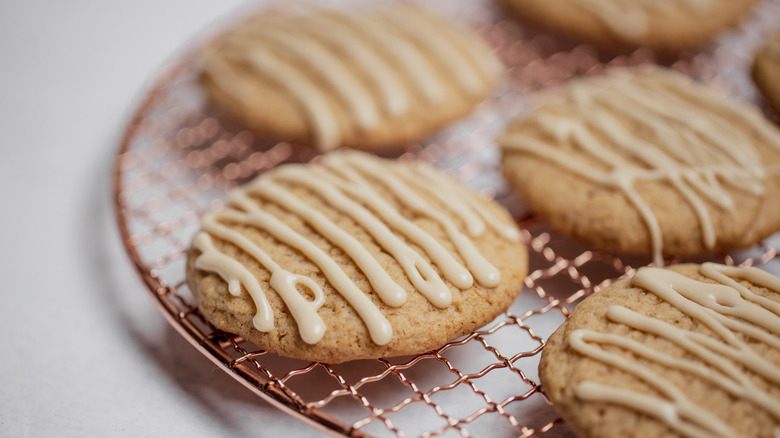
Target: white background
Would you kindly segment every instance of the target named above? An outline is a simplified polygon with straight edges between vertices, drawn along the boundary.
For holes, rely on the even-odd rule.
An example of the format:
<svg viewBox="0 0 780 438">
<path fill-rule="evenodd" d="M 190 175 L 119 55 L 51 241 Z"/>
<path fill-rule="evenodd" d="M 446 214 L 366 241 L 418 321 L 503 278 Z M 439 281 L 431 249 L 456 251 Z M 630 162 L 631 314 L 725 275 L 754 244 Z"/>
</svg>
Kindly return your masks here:
<svg viewBox="0 0 780 438">
<path fill-rule="evenodd" d="M 0 221 L 0 334 L 0 436 L 279 436 L 310 436 L 316 431 L 262 401 L 211 364 L 166 324 L 130 267 L 118 237 L 110 201 L 110 169 L 124 126 L 147 88 L 168 61 L 172 61 L 200 30 L 212 26 L 242 7 L 241 0 L 200 1 L 184 0 L 112 2 L 82 0 L 65 2 L 33 1 L 0 3 Z"/>
</svg>

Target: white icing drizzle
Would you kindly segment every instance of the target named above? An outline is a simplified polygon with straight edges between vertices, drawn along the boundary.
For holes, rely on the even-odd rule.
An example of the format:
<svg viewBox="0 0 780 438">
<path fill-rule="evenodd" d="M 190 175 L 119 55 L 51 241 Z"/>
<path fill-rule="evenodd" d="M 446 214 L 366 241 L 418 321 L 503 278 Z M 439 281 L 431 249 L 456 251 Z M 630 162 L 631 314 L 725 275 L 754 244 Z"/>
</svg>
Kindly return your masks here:
<svg viewBox="0 0 780 438">
<path fill-rule="evenodd" d="M 295 182 L 313 191 L 332 206 L 353 219 L 371 235 L 403 268 L 413 285 L 437 307 L 444 308 L 451 304 L 452 296 L 448 287 L 436 273 L 432 266 L 418 253 L 414 249 L 407 245 L 378 217 L 347 196 L 337 187 L 329 183 L 328 179 L 322 178 L 312 174 L 309 170 L 289 166 L 279 169 L 279 180 L 289 182 Z M 328 228 L 340 229 L 312 207 L 297 209 L 307 222 L 324 234 L 328 234 Z M 284 199 L 284 207 L 290 207 L 290 199 Z M 257 185 L 257 191 L 262 193 L 264 185 Z M 332 242 L 341 240 L 329 237 Z M 360 245 L 355 238 L 355 245 Z M 388 276 L 387 281 L 392 282 Z"/>
<path fill-rule="evenodd" d="M 567 97 L 552 99 L 530 118 L 541 133 L 539 138 L 509 130 L 499 141 L 503 148 L 541 156 L 588 180 L 622 191 L 632 205 L 637 209 L 649 232 L 655 264 L 663 266 L 663 237 L 656 217 L 634 187 L 637 180 L 660 180 L 670 183 L 687 202 L 695 213 L 702 231 L 702 240 L 706 248 L 713 248 L 718 240 L 704 199 L 723 209 L 734 209 L 734 203 L 724 185 L 758 196 L 764 195 L 765 170 L 753 143 L 759 142 L 780 149 L 780 137 L 754 108 L 729 101 L 714 90 L 685 78 L 679 74 L 657 68 L 630 70 L 613 70 L 605 78 L 571 83 Z M 576 149 L 575 155 L 582 155 L 596 161 L 599 165 L 589 165 L 541 140 L 544 136 L 571 143 Z"/>
<path fill-rule="evenodd" d="M 514 226 L 501 221 L 484 209 L 472 195 L 455 189 L 457 186 L 454 180 L 446 177 L 430 177 L 436 172 L 433 167 L 423 162 L 416 163 L 417 172 L 415 173 L 403 168 L 399 169 L 398 173 L 410 183 L 437 199 L 445 205 L 465 222 L 468 232 L 473 236 L 480 235 L 484 230 L 486 224 L 508 240 L 517 241 L 520 237 L 518 229 Z"/>
<path fill-rule="evenodd" d="M 686 8 L 695 13 L 701 14 L 718 5 L 712 0 L 615 0 L 608 1 L 600 0 L 581 0 L 577 3 L 596 16 L 605 26 L 616 34 L 629 40 L 637 40 L 646 34 L 649 29 L 648 15 L 652 10 L 665 9 L 669 13 L 675 13 L 678 7 Z"/>
<path fill-rule="evenodd" d="M 453 75 L 462 88 L 469 94 L 475 94 L 484 88 L 484 81 L 480 74 L 477 66 L 472 64 L 459 47 L 453 44 L 444 32 L 433 32 L 424 30 L 433 24 L 432 20 L 419 13 L 413 8 L 404 8 L 402 9 L 389 9 L 378 13 L 378 19 L 395 27 L 396 32 L 406 36 L 438 63 L 443 64 Z"/>
<path fill-rule="evenodd" d="M 609 306 L 606 314 L 607 320 L 668 341 L 685 350 L 686 356 L 676 357 L 624 336 L 583 329 L 573 331 L 567 338 L 570 347 L 575 351 L 594 360 L 600 361 L 634 376 L 650 387 L 655 394 L 588 381 L 582 382 L 575 387 L 575 395 L 584 401 L 616 404 L 656 418 L 684 436 L 697 437 L 719 436 L 726 437 L 739 436 L 724 421 L 691 401 L 681 389 L 643 363 L 654 363 L 690 374 L 706 380 L 735 398 L 748 401 L 780 422 L 780 401 L 754 382 L 757 377 L 774 386 L 780 386 L 780 368 L 755 352 L 739 335 L 759 341 L 780 351 L 780 303 L 757 295 L 736 280 L 745 280 L 780 294 L 780 279 L 756 268 L 738 268 L 705 262 L 698 272 L 717 283 L 701 282 L 669 270 L 647 267 L 639 269 L 631 284 L 656 295 L 711 331 L 710 335 L 685 330 L 650 316 L 643 315 L 619 305 Z M 616 353 L 615 348 L 632 353 L 628 356 Z"/>
<path fill-rule="evenodd" d="M 333 17 L 361 33 L 363 37 L 380 55 L 388 58 L 405 80 L 411 83 L 414 92 L 420 93 L 427 102 L 438 102 L 446 97 L 446 91 L 441 82 L 435 74 L 435 69 L 428 56 L 420 52 L 411 41 L 401 38 L 387 38 L 395 32 L 391 26 L 380 18 L 373 15 L 367 15 L 361 20 L 353 20 L 340 14 L 333 13 Z"/>
<path fill-rule="evenodd" d="M 244 223 L 268 232 L 281 242 L 305 254 L 318 266 L 330 283 L 339 290 L 342 295 L 366 322 L 372 337 L 377 343 L 388 342 L 392 335 L 392 328 L 386 319 L 330 256 L 271 214 L 263 211 L 249 196 L 249 191 L 236 190 L 230 193 L 230 203 L 236 207 L 220 213 L 220 219 L 235 223 Z M 198 244 L 196 238 L 196 246 L 203 254 L 195 261 L 198 268 L 215 272 L 230 283 L 229 277 L 220 273 L 226 270 L 221 265 L 228 264 L 236 270 L 243 268 L 241 276 L 238 280 L 233 282 L 231 293 L 236 296 L 240 294 L 240 284 L 244 284 L 258 308 L 258 316 L 254 320 L 256 328 L 261 331 L 269 331 L 273 329 L 273 317 L 264 294 L 248 270 L 226 255 L 222 255 L 213 245 L 206 251 Z M 377 290 L 385 303 L 391 306 L 398 307 L 406 301 L 406 292 L 395 284 L 388 285 L 389 278 L 382 289 Z M 251 256 L 261 261 L 262 250 L 240 234 L 233 232 L 234 241 L 242 242 L 242 248 L 252 248 Z M 367 276 L 387 274 L 378 266 L 370 265 L 372 258 L 366 253 L 357 253 L 363 263 L 364 271 L 370 272 Z M 201 223 L 204 232 L 199 235 L 215 234 L 216 220 L 208 220 L 208 215 Z M 304 335 L 303 328 L 299 328 L 304 339 L 311 339 L 313 334 Z M 218 256 L 217 260 L 207 262 L 208 258 Z M 263 321 L 263 325 L 258 325 L 257 321 Z M 249 277 L 248 283 L 242 280 Z M 315 344 L 316 340 L 306 341 Z M 301 304 L 296 302 L 291 305 Z"/>
<path fill-rule="evenodd" d="M 217 273 L 228 283 L 228 289 L 232 296 L 240 296 L 242 283 L 255 303 L 258 310 L 252 322 L 259 331 L 270 331 L 273 327 L 273 314 L 267 299 L 257 279 L 237 260 L 217 250 L 208 234 L 200 233 L 194 238 L 193 245 L 203 254 L 196 260 L 195 267 Z"/>
<path fill-rule="evenodd" d="M 343 174 L 349 181 L 347 182 L 328 176 L 329 181 L 353 198 L 370 207 L 384 221 L 411 240 L 422 242 L 422 246 L 432 261 L 440 267 L 445 278 L 458 288 L 469 288 L 473 283 L 473 277 L 466 267 L 460 265 L 453 257 L 436 239 L 400 214 L 391 204 L 384 200 L 375 196 L 375 191 L 367 186 L 368 182 L 355 171 L 348 172 L 343 169 L 336 169 L 330 166 L 329 170 Z M 422 259 L 414 256 L 411 260 L 407 260 L 406 271 L 411 273 L 413 279 L 419 282 L 424 280 L 418 276 L 419 272 L 416 263 L 421 263 Z M 443 284 L 435 280 L 433 287 L 441 290 Z M 429 274 L 430 268 L 423 263 L 423 271 Z M 449 298 L 441 297 L 448 303 Z M 445 306 L 444 301 L 441 306 Z"/>
<path fill-rule="evenodd" d="M 317 309 L 323 304 L 324 298 L 321 288 L 308 277 L 293 274 L 281 268 L 263 251 L 250 243 L 239 233 L 219 224 L 211 215 L 207 215 L 202 222 L 212 235 L 235 245 L 248 253 L 264 267 L 271 272 L 270 285 L 283 299 L 293 314 L 300 327 L 300 331 L 308 343 L 314 343 L 320 340 L 325 331 L 324 323 L 317 313 Z M 240 295 L 240 284 L 244 284 L 252 299 L 260 304 L 253 322 L 258 329 L 267 331 L 273 328 L 273 315 L 266 297 L 257 280 L 241 263 L 216 250 L 209 234 L 199 233 L 196 238 L 195 245 L 206 256 L 196 259 L 196 267 L 207 270 L 212 267 L 217 270 L 217 273 L 228 281 L 230 293 L 235 296 Z M 307 301 L 296 289 L 300 284 L 314 295 L 314 301 Z M 237 215 L 230 219 L 234 219 L 241 216 Z"/>
<path fill-rule="evenodd" d="M 359 128 L 364 129 L 370 129 L 378 123 L 379 115 L 375 102 L 368 89 L 363 86 L 355 72 L 346 66 L 338 56 L 318 41 L 306 35 L 285 30 L 299 24 L 291 20 L 276 20 L 269 18 L 262 27 L 258 26 L 252 28 L 246 42 L 237 37 L 239 47 L 231 47 L 231 55 L 233 50 L 239 50 L 244 53 L 253 51 L 255 47 L 269 46 L 274 47 L 285 57 L 289 57 L 291 63 L 303 66 L 306 70 L 313 73 L 317 78 L 325 83 L 328 89 L 333 90 L 335 96 L 343 102 L 355 117 Z M 258 73 L 263 74 L 262 68 Z"/>
<path fill-rule="evenodd" d="M 330 44 L 331 49 L 340 55 L 346 56 L 355 67 L 361 70 L 363 74 L 380 93 L 381 101 L 385 106 L 384 110 L 392 116 L 397 117 L 405 113 L 409 106 L 409 97 L 408 92 L 405 88 L 399 73 L 394 70 L 392 64 L 360 41 L 363 36 L 346 25 L 326 14 L 321 14 L 317 16 L 305 15 L 301 17 L 305 31 L 324 44 Z"/>
<path fill-rule="evenodd" d="M 314 83 L 297 69 L 282 62 L 269 52 L 262 49 L 256 49 L 245 53 L 246 60 L 256 71 L 262 71 L 265 77 L 272 81 L 288 93 L 299 103 L 313 125 L 315 136 L 315 143 L 323 145 L 336 145 L 339 140 L 339 126 L 330 108 L 327 95 Z"/>
<path fill-rule="evenodd" d="M 394 175 L 387 174 L 378 163 L 368 160 L 365 156 L 355 155 L 347 159 L 352 159 L 353 166 L 362 168 L 368 171 L 398 198 L 404 205 L 417 213 L 429 218 L 441 225 L 470 270 L 478 275 L 477 281 L 481 284 L 488 287 L 494 287 L 500 282 L 500 274 L 479 252 L 468 237 L 461 232 L 458 226 L 446 215 L 433 208 L 422 198 L 416 195 L 404 182 L 408 183 L 421 180 L 421 175 L 436 175 L 437 187 L 445 185 L 443 177 L 430 167 L 426 168 L 418 163 L 415 169 L 399 167 Z M 423 185 L 417 185 L 417 190 L 425 192 L 441 201 L 454 215 L 459 215 L 466 224 L 472 224 L 472 228 L 480 227 L 473 223 L 478 220 L 473 213 L 481 209 L 472 205 L 461 204 L 462 207 L 457 210 L 453 207 L 462 191 L 450 189 L 443 193 L 432 191 Z M 470 287 L 471 280 L 470 276 L 466 277 L 467 271 L 447 278 L 458 287 L 463 288 Z M 500 233 L 509 226 L 499 221 L 489 224 Z M 457 265 L 449 263 L 443 265 L 445 269 L 455 269 Z M 479 233 L 471 235 L 476 236 L 483 233 L 486 223 L 480 221 L 482 225 Z M 432 249 L 426 247 L 425 251 L 431 255 Z M 449 187 L 459 187 L 450 181 Z M 519 234 L 513 237 L 515 241 L 519 238 Z M 446 194 L 454 195 L 447 199 Z"/>
<path fill-rule="evenodd" d="M 265 232 L 279 242 L 301 253 L 321 271 L 335 291 L 344 297 L 365 323 L 374 343 L 386 345 L 392 339 L 392 327 L 368 297 L 325 251 L 257 204 L 256 198 L 275 204 L 292 214 L 350 258 L 364 275 L 381 300 L 389 306 L 400 307 L 408 300 L 404 288 L 394 281 L 382 265 L 360 241 L 333 221 L 315 204 L 310 204 L 298 197 L 292 187 L 303 189 L 360 226 L 386 254 L 394 258 L 402 268 L 412 286 L 437 307 L 446 308 L 452 303 L 452 293 L 445 279 L 458 289 L 469 289 L 475 281 L 488 288 L 498 286 L 501 274 L 479 252 L 469 237 L 478 237 L 489 229 L 514 241 L 519 240 L 519 233 L 507 232 L 507 224 L 487 213 L 466 190 L 453 188 L 452 181 L 427 167 L 391 164 L 358 152 L 345 152 L 324 156 L 323 166 L 301 165 L 285 165 L 264 174 L 229 195 L 229 208 L 204 216 L 201 231 L 193 243 L 201 253 L 196 260 L 196 267 L 216 273 L 228 283 L 230 294 L 239 295 L 243 285 L 258 308 L 253 323 L 258 330 L 266 332 L 274 328 L 272 312 L 264 291 L 248 267 L 217 248 L 211 239 L 219 239 L 236 247 L 271 274 L 270 286 L 282 299 L 297 323 L 303 340 L 312 344 L 320 341 L 326 329 L 317 312 L 324 302 L 322 288 L 310 278 L 285 271 L 249 236 L 232 228 L 228 224 L 249 226 Z M 402 215 L 396 205 L 403 206 L 436 222 L 452 241 L 461 262 L 429 233 Z M 410 187 L 408 179 L 422 179 L 435 182 L 434 187 L 448 185 L 454 199 L 435 198 L 447 206 L 449 214 L 444 215 L 417 193 L 435 193 Z M 469 198 L 473 204 L 454 209 L 450 203 Z M 386 199 L 374 188 L 378 182 L 392 197 Z M 304 296 L 296 289 L 299 285 L 305 290 Z M 462 233 L 461 227 L 471 228 L 468 233 Z M 442 272 L 443 278 L 438 275 L 434 265 Z M 482 221 L 481 217 L 491 217 L 491 221 Z M 401 235 L 415 246 L 408 245 Z"/>
<path fill-rule="evenodd" d="M 285 13 L 268 13 L 253 20 L 226 37 L 219 48 L 207 58 L 205 69 L 218 78 L 226 69 L 211 65 L 212 61 L 235 64 L 234 69 L 250 69 L 230 76 L 230 80 L 250 81 L 253 74 L 274 82 L 301 108 L 315 134 L 315 145 L 323 151 L 339 147 L 341 130 L 353 128 L 338 125 L 332 113 L 335 107 L 341 107 L 355 119 L 355 129 L 366 131 L 376 127 L 384 119 L 400 117 L 407 113 L 416 99 L 436 104 L 446 98 L 445 79 L 449 76 L 463 94 L 474 95 L 483 92 L 500 73 L 500 64 L 488 46 L 467 31 L 408 4 L 358 11 L 317 10 Z M 234 94 L 237 88 L 220 80 L 214 83 L 227 93 Z"/>
<path fill-rule="evenodd" d="M 249 54 L 245 54 L 248 64 L 260 68 L 264 68 L 267 78 L 283 88 L 287 85 L 285 77 L 296 77 L 298 81 L 295 87 L 285 89 L 295 99 L 301 101 L 306 100 L 306 104 L 302 108 L 313 125 L 317 143 L 328 144 L 336 142 L 339 137 L 337 122 L 328 108 L 327 98 L 311 83 L 294 69 L 278 63 L 273 59 L 273 55 L 262 51 L 256 50 Z M 212 51 L 207 57 L 208 61 L 204 65 L 204 69 L 208 71 L 211 76 L 220 78 L 219 85 L 227 95 L 238 97 L 257 96 L 257 92 L 246 78 L 246 72 L 236 68 Z"/>
</svg>

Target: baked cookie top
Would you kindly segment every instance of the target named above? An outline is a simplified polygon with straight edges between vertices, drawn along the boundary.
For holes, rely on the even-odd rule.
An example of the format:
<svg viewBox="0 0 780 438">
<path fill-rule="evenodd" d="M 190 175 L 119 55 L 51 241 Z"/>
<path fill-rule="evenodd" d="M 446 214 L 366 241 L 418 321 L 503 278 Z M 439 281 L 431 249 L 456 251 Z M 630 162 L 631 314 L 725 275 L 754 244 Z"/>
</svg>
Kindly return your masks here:
<svg viewBox="0 0 780 438">
<path fill-rule="evenodd" d="M 757 86 L 767 100 L 770 102 L 777 112 L 780 112 L 780 29 L 768 34 L 763 45 L 757 53 L 755 57 L 752 69 L 752 76 Z"/>
<path fill-rule="evenodd" d="M 322 151 L 344 146 L 371 149 L 400 146 L 415 140 L 468 113 L 491 92 L 503 70 L 502 65 L 489 46 L 471 31 L 415 6 L 397 4 L 381 7 L 350 9 L 306 9 L 265 11 L 242 23 L 219 39 L 203 53 L 201 81 L 212 101 L 252 128 L 285 140 L 309 144 Z"/>
<path fill-rule="evenodd" d="M 633 277 L 622 280 L 583 300 L 544 346 L 539 370 L 544 392 L 570 427 L 581 437 L 638 437 L 661 436 L 714 437 L 776 437 L 780 431 L 780 279 L 758 268 L 740 268 L 711 263 L 700 265 L 676 265 L 667 269 L 647 267 L 639 269 Z"/>
<path fill-rule="evenodd" d="M 357 359 L 422 353 L 481 327 L 506 309 L 521 290 L 527 267 L 527 254 L 514 221 L 502 207 L 475 194 L 451 178 L 423 162 L 395 162 L 356 152 L 341 152 L 324 155 L 316 164 L 287 164 L 267 172 L 230 193 L 227 208 L 204 215 L 188 257 L 187 280 L 203 314 L 219 329 L 238 334 L 268 351 L 302 359 L 334 363 Z"/>
<path fill-rule="evenodd" d="M 514 14 L 560 33 L 613 49 L 646 47 L 665 52 L 676 52 L 706 43 L 725 28 L 735 24 L 754 4 L 756 0 L 501 0 Z"/>
<path fill-rule="evenodd" d="M 663 265 L 663 255 L 690 255 L 748 247 L 780 228 L 780 131 L 752 106 L 734 101 L 714 89 L 668 69 L 648 66 L 634 69 L 613 69 L 603 76 L 574 80 L 564 87 L 541 95 L 534 111 L 527 117 L 511 123 L 499 140 L 503 153 L 502 166 L 506 177 L 531 210 L 545 219 L 556 229 L 600 248 L 626 253 L 652 253 L 656 264 Z"/>
</svg>

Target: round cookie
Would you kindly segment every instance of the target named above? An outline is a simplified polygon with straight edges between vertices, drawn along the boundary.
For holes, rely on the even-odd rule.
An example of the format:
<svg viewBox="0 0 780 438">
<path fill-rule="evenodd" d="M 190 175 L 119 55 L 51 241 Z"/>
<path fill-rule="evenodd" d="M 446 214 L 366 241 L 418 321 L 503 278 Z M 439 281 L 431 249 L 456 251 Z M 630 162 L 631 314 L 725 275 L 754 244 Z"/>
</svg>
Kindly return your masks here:
<svg viewBox="0 0 780 438">
<path fill-rule="evenodd" d="M 359 152 L 336 152 L 323 156 L 317 164 L 288 164 L 275 168 L 229 194 L 228 207 L 205 215 L 187 258 L 187 280 L 203 315 L 219 329 L 240 335 L 265 350 L 300 359 L 333 363 L 355 359 L 423 353 L 483 326 L 508 308 L 521 290 L 527 269 L 527 254 L 514 221 L 502 207 L 477 195 L 425 163 L 384 160 Z"/>
<path fill-rule="evenodd" d="M 775 437 L 780 429 L 780 279 L 757 268 L 739 268 L 711 263 L 676 265 L 667 269 L 646 267 L 639 269 L 634 277 L 621 280 L 582 301 L 549 339 L 543 349 L 539 371 L 544 392 L 569 427 L 581 438 L 681 436 L 700 437 Z"/>
<path fill-rule="evenodd" d="M 631 254 L 653 254 L 655 263 L 662 266 L 663 255 L 682 256 L 725 251 L 749 246 L 780 229 L 780 130 L 764 118 L 756 108 L 730 99 L 708 86 L 666 68 L 645 66 L 640 68 L 610 70 L 604 76 L 573 80 L 564 87 L 539 96 L 538 104 L 529 116 L 511 123 L 499 139 L 503 152 L 502 165 L 505 176 L 530 209 L 560 231 L 602 249 Z"/>
<path fill-rule="evenodd" d="M 414 6 L 397 4 L 390 6 L 349 10 L 313 9 L 263 12 L 236 27 L 215 42 L 203 53 L 201 82 L 213 102 L 250 128 L 282 140 L 311 145 L 322 151 L 344 146 L 365 149 L 397 148 L 416 140 L 465 115 L 492 92 L 504 68 L 490 47 L 474 33 Z"/>
<path fill-rule="evenodd" d="M 702 45 L 711 39 L 723 29 L 733 25 L 753 6 L 756 0 L 500 0 L 513 14 L 564 35 L 612 49 L 628 49 L 646 47 L 662 52 L 676 52 Z"/>
<path fill-rule="evenodd" d="M 780 29 L 768 35 L 763 46 L 756 55 L 754 61 L 752 69 L 752 76 L 757 86 L 767 100 L 772 104 L 776 111 L 780 112 Z"/>
</svg>

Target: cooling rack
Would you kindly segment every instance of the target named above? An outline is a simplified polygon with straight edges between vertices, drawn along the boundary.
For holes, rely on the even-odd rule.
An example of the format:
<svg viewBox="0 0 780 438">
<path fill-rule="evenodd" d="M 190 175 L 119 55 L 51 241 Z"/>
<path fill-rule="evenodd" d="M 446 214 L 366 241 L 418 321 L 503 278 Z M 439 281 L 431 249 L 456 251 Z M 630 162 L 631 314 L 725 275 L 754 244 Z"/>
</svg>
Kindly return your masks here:
<svg viewBox="0 0 780 438">
<path fill-rule="evenodd" d="M 259 138 L 235 125 L 207 105 L 198 87 L 194 48 L 173 62 L 150 89 L 128 125 L 114 164 L 114 196 L 116 217 L 123 242 L 131 262 L 163 316 L 193 346 L 253 392 L 293 416 L 331 434 L 351 436 L 475 436 L 489 431 L 490 436 L 569 436 L 569 432 L 544 397 L 536 371 L 544 341 L 565 318 L 578 300 L 651 261 L 646 257 L 622 257 L 589 249 L 561 236 L 524 211 L 522 204 L 509 193 L 498 170 L 499 153 L 492 139 L 509 119 L 525 112 L 533 92 L 559 84 L 573 75 L 597 74 L 606 66 L 655 62 L 669 66 L 710 83 L 739 98 L 761 103 L 748 75 L 751 59 L 765 32 L 780 22 L 780 0 L 764 1 L 740 27 L 726 32 L 707 50 L 662 60 L 643 50 L 620 54 L 605 54 L 585 45 L 576 45 L 518 23 L 488 2 L 423 1 L 427 6 L 474 26 L 491 44 L 508 67 L 507 79 L 500 89 L 472 115 L 405 151 L 402 156 L 425 160 L 447 170 L 473 188 L 505 205 L 515 215 L 530 253 L 530 268 L 523 292 L 507 312 L 482 329 L 435 350 L 418 356 L 355 361 L 337 365 L 304 362 L 267 353 L 235 336 L 216 330 L 200 315 L 184 280 L 186 253 L 202 212 L 222 206 L 226 191 L 281 163 L 308 161 L 316 155 L 312 150 Z M 760 265 L 777 270 L 780 239 L 776 235 L 760 245 L 737 253 L 706 258 L 732 264 Z M 779 119 L 762 106 L 769 118 Z"/>
</svg>

